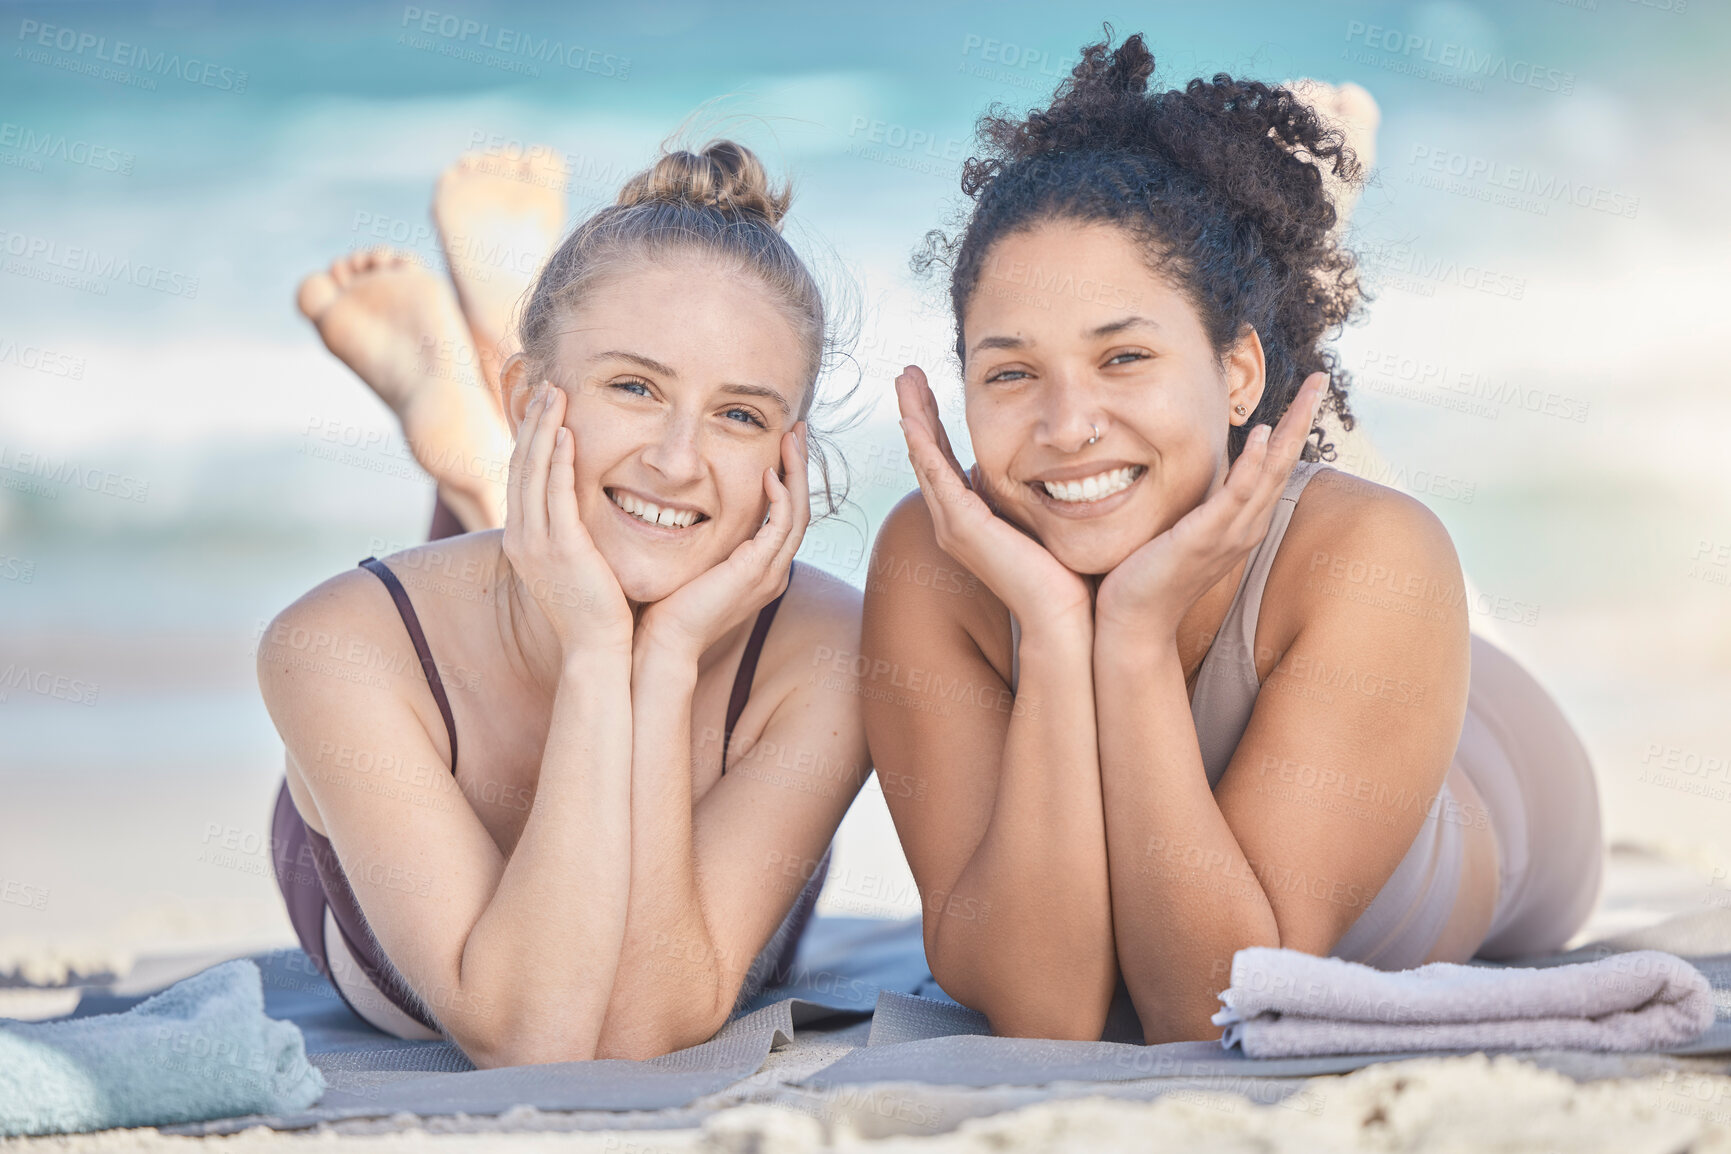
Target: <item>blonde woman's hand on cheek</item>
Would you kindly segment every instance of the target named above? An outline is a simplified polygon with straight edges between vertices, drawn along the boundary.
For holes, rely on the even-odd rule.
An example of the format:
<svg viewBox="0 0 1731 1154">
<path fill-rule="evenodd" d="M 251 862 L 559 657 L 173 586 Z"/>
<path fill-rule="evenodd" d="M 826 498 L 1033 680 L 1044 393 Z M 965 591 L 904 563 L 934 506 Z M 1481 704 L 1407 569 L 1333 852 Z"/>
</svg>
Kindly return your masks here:
<svg viewBox="0 0 1731 1154">
<path fill-rule="evenodd" d="M 531 400 L 518 433 L 510 464 L 503 548 L 525 593 L 545 614 L 566 657 L 585 648 L 631 649 L 633 634 L 632 612 L 615 575 L 595 546 L 579 515 L 576 494 L 574 435 L 563 424 L 568 399 L 563 390 L 544 382 Z"/>
<path fill-rule="evenodd" d="M 1091 610 L 1091 596 L 1087 580 L 1058 561 L 1042 544 L 994 512 L 977 480 L 961 468 L 942 424 L 937 403 L 921 368 L 910 364 L 896 380 L 896 390 L 909 457 L 931 517 L 939 546 L 990 588 L 1018 618 L 1026 621 L 1036 614 L 1049 619 L 1072 615 L 1085 619 Z"/>
<path fill-rule="evenodd" d="M 1180 620 L 1190 607 L 1256 546 L 1267 533 L 1275 507 L 1313 425 L 1314 415 L 1330 379 L 1321 372 L 1308 376 L 1275 429 L 1260 424 L 1252 432 L 1222 487 L 1165 531 L 1129 555 L 1101 580 L 1096 603 L 1096 621 L 1114 637 L 1173 640 Z"/>
<path fill-rule="evenodd" d="M 639 628 L 638 647 L 649 645 L 694 660 L 737 625 L 754 614 L 786 588 L 792 563 L 810 519 L 810 497 L 807 478 L 806 425 L 803 421 L 781 436 L 780 447 L 781 469 L 765 468 L 761 481 L 768 500 L 768 517 L 753 536 L 736 547 L 729 556 L 646 610 Z"/>
</svg>

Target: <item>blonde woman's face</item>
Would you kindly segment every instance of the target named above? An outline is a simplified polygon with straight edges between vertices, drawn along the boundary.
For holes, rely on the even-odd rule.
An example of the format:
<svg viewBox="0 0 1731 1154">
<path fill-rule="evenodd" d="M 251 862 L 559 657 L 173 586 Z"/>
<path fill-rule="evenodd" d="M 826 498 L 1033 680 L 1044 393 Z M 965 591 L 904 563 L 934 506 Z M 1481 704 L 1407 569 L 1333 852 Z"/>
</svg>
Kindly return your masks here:
<svg viewBox="0 0 1731 1154">
<path fill-rule="evenodd" d="M 564 422 L 574 436 L 577 498 L 580 518 L 630 600 L 658 601 L 720 562 L 761 527 L 769 508 L 763 480 L 765 468 L 781 470 L 779 444 L 800 416 L 805 360 L 797 333 L 767 292 L 747 277 L 724 274 L 711 262 L 695 258 L 650 264 L 608 277 L 562 323 L 551 379 L 570 397 Z"/>
</svg>

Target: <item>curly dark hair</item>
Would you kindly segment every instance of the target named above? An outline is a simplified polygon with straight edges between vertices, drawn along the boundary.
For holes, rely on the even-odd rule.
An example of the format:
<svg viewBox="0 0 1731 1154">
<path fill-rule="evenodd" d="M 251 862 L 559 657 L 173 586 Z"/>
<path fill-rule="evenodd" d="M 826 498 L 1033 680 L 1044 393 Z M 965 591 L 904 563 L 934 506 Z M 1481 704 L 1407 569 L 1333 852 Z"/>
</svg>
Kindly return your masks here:
<svg viewBox="0 0 1731 1154">
<path fill-rule="evenodd" d="M 1333 460 L 1335 446 L 1323 440 L 1322 415 L 1332 410 L 1346 431 L 1355 425 L 1345 392 L 1350 378 L 1323 340 L 1357 315 L 1362 301 L 1354 256 L 1331 235 L 1338 214 L 1323 181 L 1322 164 L 1346 187 L 1363 183 L 1362 169 L 1341 135 L 1289 89 L 1217 74 L 1211 80 L 1193 79 L 1181 90 L 1147 92 L 1156 61 L 1139 33 L 1112 50 L 1109 24 L 1105 41 L 1088 46 L 1046 110 L 1030 110 L 1024 120 L 995 104 L 976 126 L 985 154 L 966 160 L 960 186 L 975 203 L 959 237 L 933 230 L 913 262 L 917 272 L 947 264 L 959 359 L 965 359 L 961 321 L 995 241 L 1051 218 L 1119 226 L 1138 239 L 1153 271 L 1168 279 L 1196 307 L 1215 353 L 1222 357 L 1247 325 L 1255 329 L 1265 352 L 1266 388 L 1254 414 L 1228 433 L 1228 459 L 1236 460 L 1254 423 L 1276 423 L 1309 373 L 1327 371 L 1331 381 L 1302 454 L 1305 460 Z"/>
</svg>

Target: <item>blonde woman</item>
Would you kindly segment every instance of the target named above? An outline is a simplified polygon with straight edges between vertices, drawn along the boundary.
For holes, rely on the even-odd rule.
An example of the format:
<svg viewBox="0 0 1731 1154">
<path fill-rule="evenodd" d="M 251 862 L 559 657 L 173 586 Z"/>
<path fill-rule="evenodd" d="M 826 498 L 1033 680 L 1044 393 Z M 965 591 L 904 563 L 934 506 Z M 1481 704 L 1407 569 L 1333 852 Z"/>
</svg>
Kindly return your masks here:
<svg viewBox="0 0 1731 1154">
<path fill-rule="evenodd" d="M 514 434 L 504 526 L 399 552 L 328 580 L 286 609 L 267 631 L 257 664 L 264 698 L 288 751 L 274 829 L 279 880 L 303 946 L 361 1017 L 398 1037 L 449 1037 L 479 1066 L 659 1055 L 707 1039 L 742 1000 L 786 967 L 822 880 L 827 845 L 869 766 L 855 694 L 808 676 L 815 653 L 858 648 L 859 597 L 792 561 L 809 519 L 807 427 L 826 341 L 825 308 L 813 277 L 779 232 L 790 194 L 774 190 L 752 152 L 727 141 L 665 156 L 565 239 L 544 265 L 522 312 L 518 351 L 499 372 L 501 404 Z M 388 261 L 352 269 L 339 289 L 359 294 Z M 296 639 L 327 638 L 314 661 Z M 376 655 L 355 678 L 355 654 Z"/>
</svg>

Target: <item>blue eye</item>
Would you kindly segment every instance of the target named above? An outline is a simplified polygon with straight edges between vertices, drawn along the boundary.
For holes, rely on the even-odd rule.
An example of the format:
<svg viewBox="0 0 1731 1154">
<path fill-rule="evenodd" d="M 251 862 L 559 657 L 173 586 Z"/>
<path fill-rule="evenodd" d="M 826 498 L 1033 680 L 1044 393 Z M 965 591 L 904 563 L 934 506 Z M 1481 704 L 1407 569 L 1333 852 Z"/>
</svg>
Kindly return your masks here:
<svg viewBox="0 0 1731 1154">
<path fill-rule="evenodd" d="M 743 418 L 743 422 L 737 423 L 748 423 L 760 428 L 768 428 L 761 418 L 749 409 L 734 407 L 725 412 L 728 419 L 735 419 L 736 415 Z"/>
<path fill-rule="evenodd" d="M 990 375 L 985 379 L 990 383 L 1009 380 L 1015 377 L 1024 377 L 1030 375 L 1022 370 L 1009 369 L 1001 372 Z"/>
<path fill-rule="evenodd" d="M 1126 352 L 1117 354 L 1108 360 L 1108 364 L 1116 364 L 1123 363 L 1127 357 L 1132 360 L 1137 360 L 1148 359 L 1147 354 L 1139 352 Z"/>
<path fill-rule="evenodd" d="M 650 396 L 649 388 L 643 381 L 627 379 L 614 382 L 611 387 L 627 391 L 638 390 L 632 395 Z"/>
</svg>

